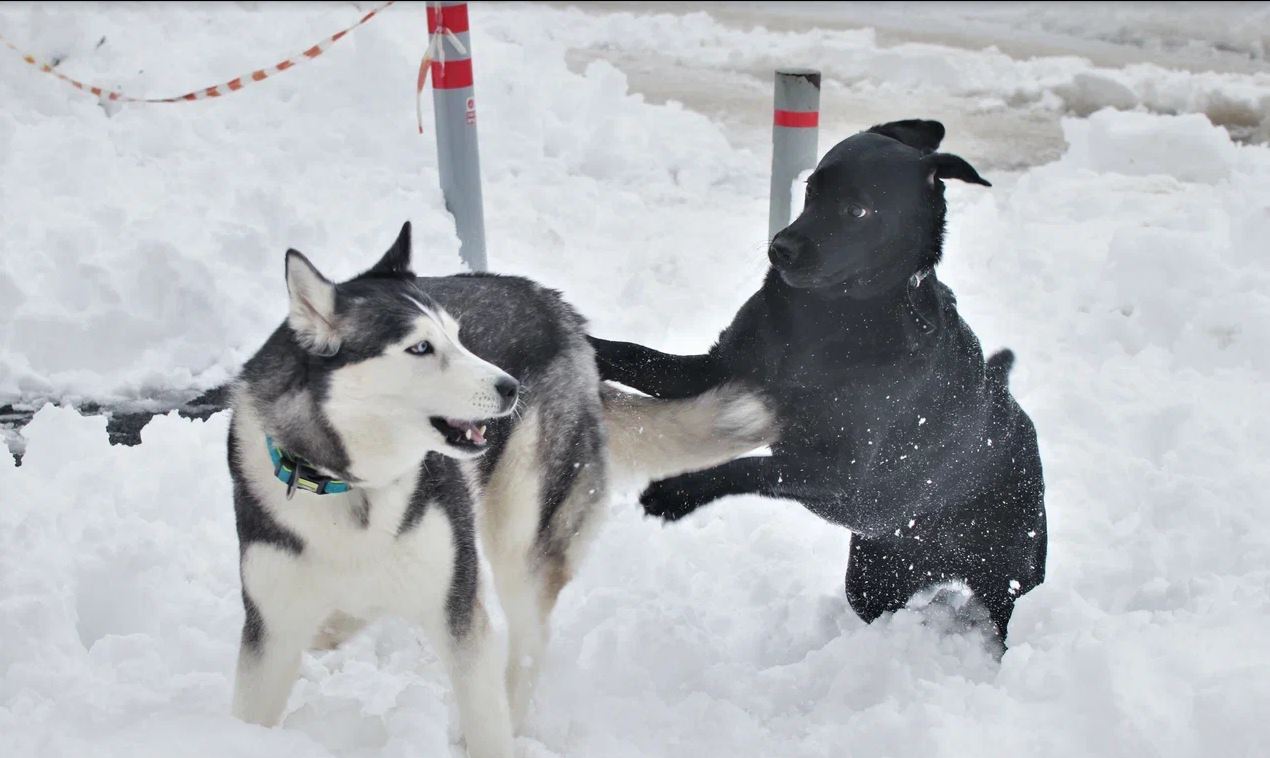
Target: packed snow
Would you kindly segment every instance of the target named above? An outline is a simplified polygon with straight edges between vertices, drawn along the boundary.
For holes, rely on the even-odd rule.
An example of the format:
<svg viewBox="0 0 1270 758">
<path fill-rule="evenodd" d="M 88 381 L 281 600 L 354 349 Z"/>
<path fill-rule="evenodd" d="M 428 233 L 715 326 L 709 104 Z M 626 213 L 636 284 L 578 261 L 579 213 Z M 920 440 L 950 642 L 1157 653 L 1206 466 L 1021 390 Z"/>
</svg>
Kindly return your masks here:
<svg viewBox="0 0 1270 758">
<path fill-rule="evenodd" d="M 629 493 L 616 499 L 582 572 L 562 595 L 539 691 L 517 748 L 522 756 L 1261 756 L 1270 735 L 1270 524 L 1268 520 L 1270 339 L 1270 79 L 1264 71 L 1170 69 L 1167 58 L 1119 67 L 1074 56 L 1028 56 L 928 42 L 889 42 L 873 31 L 770 30 L 710 16 L 474 5 L 472 12 L 490 265 L 560 288 L 602 334 L 678 351 L 703 350 L 764 273 L 768 159 L 762 119 L 737 104 L 763 101 L 777 62 L 825 67 L 823 148 L 874 121 L 952 113 L 945 149 L 968 156 L 995 186 L 953 186 L 943 277 L 987 349 L 1010 345 L 1020 357 L 1011 385 L 1040 430 L 1051 530 L 1048 581 L 1020 601 L 1000 663 L 971 639 L 941 633 L 907 610 L 866 626 L 850 612 L 842 588 L 849 535 L 788 502 L 734 497 L 671 527 L 643 518 Z M 228 97 L 191 104 L 123 107 L 114 113 L 0 49 L 0 406 L 62 401 L 166 404 L 227 380 L 284 316 L 283 251 L 296 246 L 334 276 L 350 276 L 374 260 L 407 217 L 414 222 L 417 267 L 426 274 L 458 271 L 457 241 L 437 188 L 433 137 L 415 134 L 412 85 L 423 42 L 422 7 L 398 6 L 304 66 Z M 460 756 L 447 681 L 431 650 L 405 622 L 382 622 L 334 652 L 307 655 L 283 725 L 271 731 L 232 720 L 227 711 L 242 614 L 222 412 L 205 421 L 156 416 L 136 447 L 109 446 L 103 419 L 45 405 L 22 431 L 23 464 L 0 454 L 0 756 Z M 0 7 L 0 32 L 75 76 L 145 95 L 172 95 L 273 63 L 354 20 L 354 5 L 244 6 Z M 718 96 L 695 106 L 638 86 L 655 74 L 710 85 Z M 1053 146 L 1033 149 L 992 122 L 1054 125 Z M 1251 30 L 1225 35 L 1264 63 L 1264 37 Z M 1265 23 L 1264 7 L 1250 6 L 1250 23 Z"/>
</svg>

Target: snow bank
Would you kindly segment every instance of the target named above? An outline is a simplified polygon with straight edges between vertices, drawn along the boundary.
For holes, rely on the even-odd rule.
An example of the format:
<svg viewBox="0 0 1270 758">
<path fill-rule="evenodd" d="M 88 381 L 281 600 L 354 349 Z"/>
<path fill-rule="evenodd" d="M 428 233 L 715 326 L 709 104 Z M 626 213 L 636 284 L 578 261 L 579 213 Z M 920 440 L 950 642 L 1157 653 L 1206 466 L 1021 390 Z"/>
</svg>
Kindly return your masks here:
<svg viewBox="0 0 1270 758">
<path fill-rule="evenodd" d="M 234 96 L 190 104 L 125 108 L 108 120 L 94 101 L 9 56 L 0 56 L 0 98 L 23 105 L 0 111 L 0 358 L 0 402 L 41 398 L 139 400 L 221 384 L 277 323 L 283 252 L 292 246 L 307 252 L 332 276 L 351 276 L 386 248 L 403 220 L 412 218 L 420 269 L 448 273 L 459 268 L 456 239 L 436 186 L 434 141 L 415 132 L 411 99 L 420 46 L 409 9 L 397 9 L 343 41 L 322 57 Z M 700 115 L 673 106 L 653 109 L 627 94 L 623 74 L 598 62 L 579 75 L 567 71 L 561 49 L 532 30 L 549 22 L 524 13 L 477 12 L 483 161 L 491 261 L 506 272 L 540 273 L 570 262 L 573 299 L 593 313 L 612 302 L 595 287 L 646 270 L 645 262 L 618 260 L 614 247 L 645 244 L 667 257 L 666 229 L 684 229 L 674 249 L 702 249 L 714 240 L 719 263 L 749 248 L 758 267 L 761 225 L 736 227 L 720 246 L 716 227 L 694 225 L 703 193 L 761 218 L 760 157 L 730 151 L 718 128 Z M 88 80 L 119 82 L 130 93 L 171 94 L 226 78 L 348 22 L 350 8 L 276 11 L 265 17 L 237 8 L 183 8 L 159 14 L 136 8 L 68 14 L 37 6 L 22 11 L 0 10 L 5 29 L 19 30 L 35 51 Z M 191 54 L 172 66 L 167 39 L 190 39 Z M 616 217 L 598 217 L 596 208 L 620 208 Z"/>
<path fill-rule="evenodd" d="M 1232 144 L 1226 129 L 1214 127 L 1208 119 L 1197 113 L 1163 119 L 1142 113 L 1119 113 L 1105 109 L 1084 120 L 1068 120 L 1064 122 L 1064 132 L 1069 148 L 1062 162 L 1069 167 L 1141 176 L 1162 175 L 1189 182 L 1213 184 L 1230 177 L 1232 170 L 1240 163 L 1238 148 Z"/>
<path fill-rule="evenodd" d="M 1094 65 L 1087 59 L 1073 56 L 1008 54 L 994 47 L 964 49 L 940 44 L 884 41 L 872 28 L 845 30 L 783 19 L 794 31 L 778 31 L 759 26 L 743 29 L 717 21 L 706 13 L 638 15 L 634 13 L 607 13 L 598 25 L 578 10 L 557 11 L 556 21 L 543 33 L 571 47 L 598 49 L 608 56 L 625 55 L 636 69 L 662 58 L 695 68 L 753 77 L 755 86 L 767 87 L 773 68 L 799 63 L 821 68 L 826 83 L 826 111 L 883 97 L 907 99 L 917 96 L 929 102 L 950 97 L 979 101 L 981 112 L 1001 112 L 1014 109 L 1062 110 L 1084 116 L 1104 107 L 1141 108 L 1164 114 L 1195 112 L 1236 130 L 1242 139 L 1270 141 L 1270 74 L 1263 70 L 1250 73 L 1189 72 L 1144 63 L 1115 68 Z M 1214 38 L 1243 36 L 1238 45 L 1251 57 L 1263 55 L 1265 11 L 1249 9 L 1245 32 L 1222 34 L 1212 30 Z M 956 11 L 935 6 L 908 12 L 918 24 L 930 29 L 957 21 Z M 1038 13 L 1085 19 L 1104 24 L 1091 9 L 1050 8 L 1040 5 Z M 838 11 L 867 25 L 868 15 L 858 15 L 858 8 Z M 906 12 L 881 6 L 876 14 L 893 18 Z M 835 10 L 818 6 L 813 12 L 833 17 Z"/>
<path fill-rule="evenodd" d="M 94 102 L 9 55 L 0 56 L 0 96 L 12 105 L 0 114 L 0 403 L 49 399 L 139 402 L 192 394 L 225 381 L 275 323 L 282 251 L 294 245 L 337 276 L 350 275 L 386 245 L 403 219 L 413 218 L 422 268 L 443 273 L 458 268 L 457 245 L 436 186 L 433 140 L 415 134 L 409 106 L 420 37 L 399 7 L 348 37 L 321 58 L 227 98 L 168 106 L 128 106 L 109 119 Z M 598 50 L 635 68 L 692 66 L 699 76 L 716 70 L 732 88 L 764 88 L 773 65 L 813 59 L 826 70 L 826 111 L 903 98 L 928 115 L 956 103 L 975 102 L 979 117 L 1068 107 L 1085 114 L 1104 104 L 1213 115 L 1211 101 L 1244 115 L 1218 120 L 1246 135 L 1270 112 L 1270 75 L 1198 74 L 1142 66 L 1103 70 L 1077 58 L 1016 59 L 991 49 L 976 51 L 926 44 L 881 45 L 870 30 L 783 32 L 729 27 L 702 13 L 645 15 L 510 6 L 477 10 L 479 102 L 491 261 L 502 270 L 535 275 L 571 267 L 565 291 L 593 317 L 629 331 L 644 319 L 613 308 L 609 282 L 623 282 L 621 306 L 637 306 L 650 279 L 664 284 L 685 276 L 675 253 L 688 249 L 713 264 L 728 297 L 708 303 L 672 292 L 664 308 L 722 319 L 763 268 L 766 138 L 730 148 L 719 125 L 674 103 L 657 108 L 627 93 L 626 75 L 602 60 L 572 72 L 566 62 L 571 49 Z M 18 42 L 84 80 L 119 83 L 127 92 L 165 96 L 226 79 L 329 33 L 351 19 L 351 8 L 269 8 L 266 17 L 243 8 L 187 6 L 157 14 L 143 6 L 77 8 L 75 13 L 37 5 L 0 8 L 0 22 Z M 179 65 L 171 60 L 170 40 L 183 41 Z M 1223 171 L 1231 156 L 1217 155 L 1211 171 Z M 1020 159 L 1011 151 L 995 165 L 1013 165 Z M 647 252 L 633 258 L 620 251 L 638 246 Z"/>
<path fill-rule="evenodd" d="M 1011 383 L 1040 430 L 1051 522 L 1049 580 L 1018 604 L 1006 658 L 996 666 L 969 640 L 939 635 L 905 611 L 866 627 L 849 612 L 842 589 L 848 535 L 789 503 L 739 497 L 666 528 L 641 518 L 628 497 L 618 501 L 577 581 L 563 593 L 541 690 L 518 748 L 524 756 L 1125 755 L 1259 755 L 1270 736 L 1270 539 L 1264 483 L 1270 474 L 1265 392 L 1270 336 L 1270 148 L 1240 145 L 1199 117 L 1100 112 L 1063 125 L 1071 147 L 1060 160 L 1016 173 L 989 172 L 994 188 L 952 187 L 949 238 L 942 273 L 988 350 L 1008 344 L 1020 355 Z M 421 11 L 404 8 L 371 24 L 313 63 L 224 100 L 165 108 L 126 108 L 107 120 L 96 105 L 1 55 L 0 62 L 0 362 L 0 397 L 150 398 L 158 389 L 207 386 L 225 379 L 283 315 L 282 251 L 295 245 L 338 278 L 366 266 L 410 216 L 423 271 L 454 271 L 458 250 L 435 188 L 432 142 L 415 136 L 410 100 Z M 307 657 L 283 728 L 263 731 L 228 718 L 229 687 L 241 614 L 224 440 L 227 419 L 155 418 L 137 448 L 108 447 L 102 420 L 47 407 L 27 427 L 24 465 L 0 455 L 0 754 L 7 756 L 290 756 L 455 755 L 448 688 L 432 654 L 403 623 L 380 624 L 339 651 Z M 476 6 L 479 106 L 492 262 L 562 289 L 602 333 L 683 351 L 704 348 L 758 283 L 764 269 L 767 153 L 729 145 L 719 124 L 673 103 L 656 106 L 626 92 L 624 74 L 604 62 L 571 72 L 564 59 L 572 34 L 594 40 L 702 40 L 682 53 L 682 65 L 766 65 L 763 43 L 816 46 L 898 83 L 923 67 L 983 65 L 975 81 L 1001 95 L 1067 79 L 1074 61 L 1019 62 L 1013 75 L 994 54 L 964 59 L 932 48 L 876 49 L 860 36 L 728 32 L 703 16 L 634 18 L 532 8 Z M 351 9 L 121 9 L 2 8 L 1 25 L 86 76 L 160 94 L 224 78 L 345 24 Z M 171 68 L 171 40 L 197 53 Z"/>
</svg>

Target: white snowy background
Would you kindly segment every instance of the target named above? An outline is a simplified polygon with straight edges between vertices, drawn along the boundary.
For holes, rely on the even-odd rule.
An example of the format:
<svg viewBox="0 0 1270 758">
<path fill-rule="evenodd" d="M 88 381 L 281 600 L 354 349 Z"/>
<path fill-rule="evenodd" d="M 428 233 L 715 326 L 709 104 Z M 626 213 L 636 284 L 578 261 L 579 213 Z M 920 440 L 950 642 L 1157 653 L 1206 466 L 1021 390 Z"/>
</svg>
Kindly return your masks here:
<svg viewBox="0 0 1270 758">
<path fill-rule="evenodd" d="M 848 535 L 789 502 L 737 497 L 668 528 L 643 518 L 630 495 L 616 499 L 588 563 L 562 597 L 540 689 L 518 749 L 525 756 L 1262 756 L 1270 743 L 1270 400 L 1270 7 L 1264 4 L 848 6 L 832 10 L 803 3 L 708 9 L 473 5 L 472 17 L 490 265 L 559 287 L 601 334 L 683 351 L 705 348 L 763 276 L 771 68 L 785 63 L 824 69 L 822 149 L 875 121 L 932 116 L 950 127 L 944 148 L 969 158 L 994 187 L 950 187 L 950 231 L 942 273 L 987 349 L 1010 345 L 1020 357 L 1011 385 L 1040 430 L 1051 529 L 1048 581 L 1017 604 L 1007 654 L 998 665 L 968 640 L 938 635 L 905 610 L 867 627 L 850 612 L 842 590 Z M 94 100 L 0 52 L 0 404 L 173 402 L 229 379 L 285 314 L 282 251 L 295 246 L 337 278 L 365 268 L 411 218 L 420 271 L 458 271 L 457 242 L 437 188 L 434 140 L 415 132 L 412 86 L 425 35 L 422 5 L 400 5 L 344 40 L 319 59 L 229 97 L 191 104 L 124 107 L 109 118 Z M 0 756 L 457 756 L 448 687 L 432 653 L 405 623 L 384 622 L 336 652 L 307 656 L 283 726 L 271 731 L 235 722 L 226 713 L 242 613 L 224 442 L 228 419 L 154 418 L 137 447 L 108 446 L 104 419 L 48 405 L 10 443 L 24 463 L 0 454 Z M 144 95 L 173 95 L 275 63 L 351 22 L 367 5 L 3 5 L 0 32 L 74 76 Z"/>
</svg>

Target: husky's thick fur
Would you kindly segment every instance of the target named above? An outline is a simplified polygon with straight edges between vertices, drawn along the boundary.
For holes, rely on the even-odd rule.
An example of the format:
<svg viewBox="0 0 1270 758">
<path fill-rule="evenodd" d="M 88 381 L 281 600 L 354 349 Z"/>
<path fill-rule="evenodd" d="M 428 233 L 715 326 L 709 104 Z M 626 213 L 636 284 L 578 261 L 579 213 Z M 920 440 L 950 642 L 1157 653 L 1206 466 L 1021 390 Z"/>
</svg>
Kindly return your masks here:
<svg viewBox="0 0 1270 758">
<path fill-rule="evenodd" d="M 772 436 L 771 417 L 757 397 L 729 386 L 690 400 L 669 402 L 602 390 L 582 319 L 554 292 L 520 278 L 486 275 L 418 279 L 409 271 L 409 223 L 386 255 L 368 272 L 338 286 L 325 279 L 301 253 L 287 252 L 290 315 L 244 368 L 234 394 L 229 453 L 239 537 L 245 614 L 233 709 L 244 720 L 270 725 L 280 720 L 305 647 L 333 647 L 377 615 L 394 614 L 418 622 L 448 664 L 468 750 L 475 757 L 511 755 L 513 724 L 524 713 L 547 632 L 547 616 L 575 569 L 615 474 L 659 477 L 715 464 L 764 443 Z M 320 495 L 281 481 L 271 453 L 278 451 L 315 477 L 347 482 L 348 490 Z M 508 622 L 509 651 L 491 629 L 478 569 L 478 536 Z"/>
</svg>

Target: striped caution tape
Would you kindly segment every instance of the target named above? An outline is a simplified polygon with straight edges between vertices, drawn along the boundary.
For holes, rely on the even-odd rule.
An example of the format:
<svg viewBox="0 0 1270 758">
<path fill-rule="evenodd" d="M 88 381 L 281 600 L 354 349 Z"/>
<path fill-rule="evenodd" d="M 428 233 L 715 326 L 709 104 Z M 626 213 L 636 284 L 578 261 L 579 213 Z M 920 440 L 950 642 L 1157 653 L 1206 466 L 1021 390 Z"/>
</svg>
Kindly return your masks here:
<svg viewBox="0 0 1270 758">
<path fill-rule="evenodd" d="M 84 83 L 63 74 L 50 65 L 23 51 L 0 34 L 0 43 L 19 54 L 25 62 L 61 80 L 82 91 L 90 92 L 104 101 L 142 103 L 170 103 L 190 101 L 219 97 L 239 90 L 250 84 L 262 81 L 289 69 L 302 62 L 316 58 L 349 33 L 368 22 L 391 5 L 395 4 L 396 0 L 391 0 L 367 13 L 356 23 L 315 44 L 297 55 L 284 60 L 270 68 L 257 70 L 224 83 L 191 91 L 174 97 L 158 98 L 132 97 L 117 91 Z"/>
</svg>

